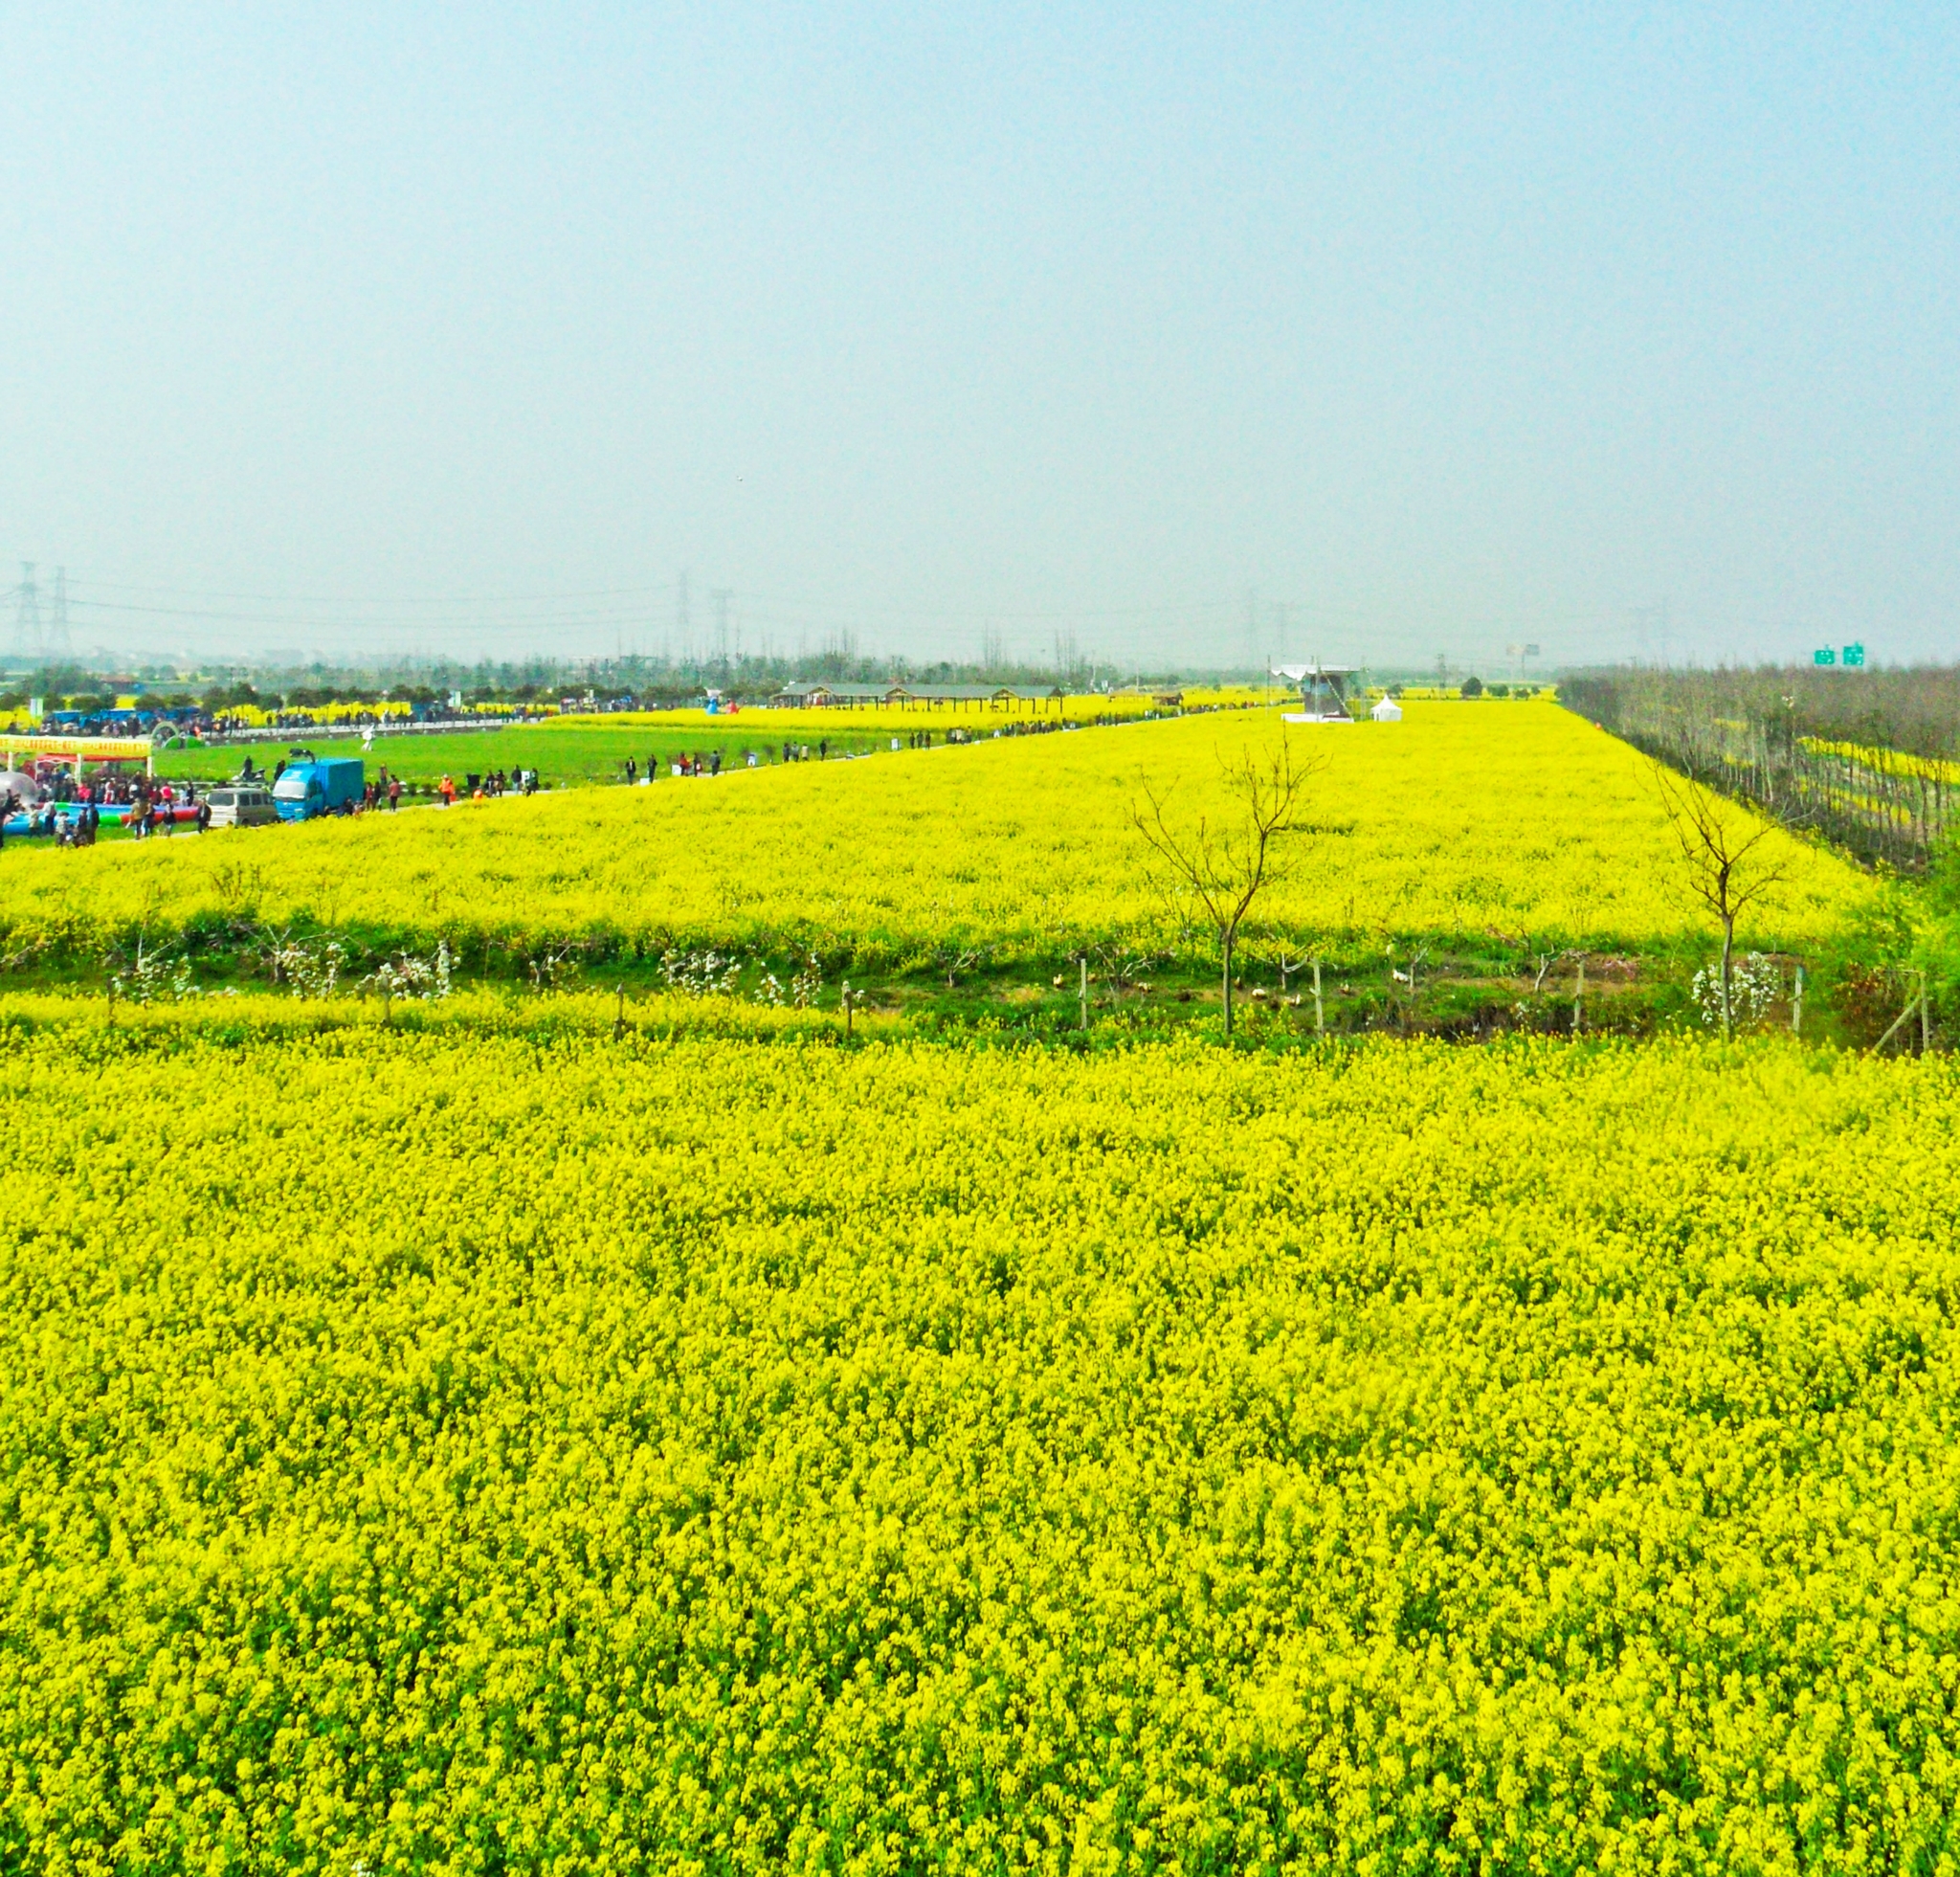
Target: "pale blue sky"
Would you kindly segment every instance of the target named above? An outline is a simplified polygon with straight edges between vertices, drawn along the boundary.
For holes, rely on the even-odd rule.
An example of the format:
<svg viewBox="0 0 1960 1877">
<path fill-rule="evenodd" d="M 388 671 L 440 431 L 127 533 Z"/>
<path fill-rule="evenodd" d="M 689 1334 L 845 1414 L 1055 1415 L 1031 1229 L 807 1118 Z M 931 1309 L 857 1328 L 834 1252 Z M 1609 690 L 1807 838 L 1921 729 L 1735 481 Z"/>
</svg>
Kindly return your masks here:
<svg viewBox="0 0 1960 1877">
<path fill-rule="evenodd" d="M 744 644 L 791 649 L 849 628 L 866 648 L 970 656 L 991 623 L 1012 650 L 1045 651 L 1058 630 L 1115 660 L 1242 660 L 1258 653 L 1493 663 L 1505 642 L 1536 638 L 1549 661 L 1625 654 L 1775 655 L 1856 636 L 1878 657 L 1960 656 L 1960 452 L 1955 436 L 1959 13 L 1893 8 L 1038 8 L 461 7 L 193 8 L 11 7 L 0 21 L 0 554 L 68 567 L 78 638 L 122 645 L 600 652 L 673 641 L 676 572 L 688 569 L 698 640 L 724 588 Z"/>
</svg>

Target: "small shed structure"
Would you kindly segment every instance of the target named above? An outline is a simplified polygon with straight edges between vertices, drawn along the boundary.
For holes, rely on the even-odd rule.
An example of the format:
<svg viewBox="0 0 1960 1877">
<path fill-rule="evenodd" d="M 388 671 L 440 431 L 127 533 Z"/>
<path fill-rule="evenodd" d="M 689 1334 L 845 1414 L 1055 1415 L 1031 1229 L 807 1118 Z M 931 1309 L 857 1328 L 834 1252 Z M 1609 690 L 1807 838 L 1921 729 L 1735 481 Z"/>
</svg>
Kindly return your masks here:
<svg viewBox="0 0 1960 1877">
<path fill-rule="evenodd" d="M 1277 667 L 1272 675 L 1282 677 L 1300 687 L 1303 707 L 1299 713 L 1287 713 L 1284 721 L 1291 723 L 1348 723 L 1352 721 L 1348 704 L 1348 688 L 1356 675 L 1356 668 L 1328 666 L 1315 662 Z"/>
<path fill-rule="evenodd" d="M 815 683 L 794 682 L 770 697 L 771 706 L 797 708 L 861 707 L 883 705 L 891 701 L 895 687 L 819 682 Z"/>
</svg>

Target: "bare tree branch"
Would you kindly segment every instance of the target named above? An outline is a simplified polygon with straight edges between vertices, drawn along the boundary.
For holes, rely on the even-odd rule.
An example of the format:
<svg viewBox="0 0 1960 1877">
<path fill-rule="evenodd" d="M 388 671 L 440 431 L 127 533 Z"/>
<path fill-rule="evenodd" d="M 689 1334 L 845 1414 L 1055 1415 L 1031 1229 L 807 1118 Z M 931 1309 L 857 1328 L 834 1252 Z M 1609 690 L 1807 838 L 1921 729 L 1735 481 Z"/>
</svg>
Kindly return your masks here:
<svg viewBox="0 0 1960 1877">
<path fill-rule="evenodd" d="M 1649 768 L 1687 870 L 1686 887 L 1719 922 L 1723 935 L 1719 983 L 1721 1018 L 1725 1039 L 1733 1034 L 1732 969 L 1735 927 L 1740 914 L 1788 880 L 1789 860 L 1772 860 L 1762 847 L 1775 830 L 1772 823 L 1752 817 L 1690 777 L 1677 773 L 1659 761 L 1650 761 Z"/>
<path fill-rule="evenodd" d="M 1233 1022 L 1232 964 L 1239 928 L 1259 892 L 1281 875 L 1273 844 L 1288 834 L 1308 832 L 1294 819 L 1295 805 L 1306 781 L 1324 766 L 1324 761 L 1296 762 L 1290 741 L 1283 737 L 1267 757 L 1248 751 L 1236 762 L 1220 764 L 1226 786 L 1241 812 L 1220 825 L 1202 814 L 1189 832 L 1174 831 L 1166 815 L 1169 798 L 1142 784 L 1143 804 L 1132 802 L 1131 823 L 1172 876 L 1203 907 L 1218 936 L 1221 953 L 1224 1027 L 1229 1038 Z"/>
</svg>

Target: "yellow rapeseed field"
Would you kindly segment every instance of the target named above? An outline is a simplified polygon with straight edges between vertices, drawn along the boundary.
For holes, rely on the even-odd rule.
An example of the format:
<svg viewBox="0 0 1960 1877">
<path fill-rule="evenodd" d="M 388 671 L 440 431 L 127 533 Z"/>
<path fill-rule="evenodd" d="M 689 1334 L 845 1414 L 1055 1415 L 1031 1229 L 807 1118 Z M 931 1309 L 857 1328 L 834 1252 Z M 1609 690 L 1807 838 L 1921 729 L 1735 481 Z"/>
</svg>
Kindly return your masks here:
<svg viewBox="0 0 1960 1877">
<path fill-rule="evenodd" d="M 497 1003 L 478 993 L 386 1030 L 340 1006 L 239 998 L 103 1020 L 102 1007 L 16 997 L 0 1017 L 13 1112 L 0 1244 L 5 1517 L 0 1528 L 0 1864 L 32 1872 L 989 1871 L 1748 1872 L 1950 1869 L 1960 1811 L 1955 1507 L 1960 1505 L 1960 1084 L 1950 1061 L 1850 1060 L 1784 1043 L 1362 1047 L 1273 1060 L 1187 1044 L 1099 1053 L 798 1041 L 797 1017 L 749 1013 L 759 1042 L 661 1012 L 672 1040 L 611 1039 L 605 1000 Z"/>
<path fill-rule="evenodd" d="M 1146 784 L 1171 794 L 1173 820 L 1221 811 L 1220 764 L 1288 734 L 1301 754 L 1325 756 L 1305 810 L 1326 832 L 1290 846 L 1290 873 L 1261 908 L 1276 927 L 1309 942 L 1332 934 L 1387 941 L 1491 932 L 1541 946 L 1640 947 L 1702 928 L 1680 893 L 1680 863 L 1641 757 L 1551 703 L 1474 705 L 1414 703 L 1401 725 L 1284 728 L 1274 712 L 1236 711 L 826 764 L 800 764 L 643 791 L 588 792 L 76 852 L 9 853 L 0 868 L 0 926 L 17 942 L 86 943 L 105 930 L 164 932 L 195 920 L 306 921 L 469 946 L 501 938 L 600 937 L 642 950 L 684 941 L 764 948 L 818 944 L 879 964 L 903 963 L 948 942 L 986 946 L 999 961 L 1052 956 L 1086 940 L 1167 933 L 1175 924 L 1128 813 Z M 1856 871 L 1820 849 L 1797 848 L 1776 836 L 1793 867 L 1789 888 L 1745 927 L 1745 942 L 1801 950 L 1848 917 L 1869 890 Z"/>
<path fill-rule="evenodd" d="M 1960 762 L 1913 755 L 1903 751 L 1854 743 L 1807 737 L 1800 739 L 1802 748 L 1813 754 L 1837 756 L 1860 768 L 1887 774 L 1909 777 L 1924 777 L 1949 783 L 1960 782 Z"/>
</svg>

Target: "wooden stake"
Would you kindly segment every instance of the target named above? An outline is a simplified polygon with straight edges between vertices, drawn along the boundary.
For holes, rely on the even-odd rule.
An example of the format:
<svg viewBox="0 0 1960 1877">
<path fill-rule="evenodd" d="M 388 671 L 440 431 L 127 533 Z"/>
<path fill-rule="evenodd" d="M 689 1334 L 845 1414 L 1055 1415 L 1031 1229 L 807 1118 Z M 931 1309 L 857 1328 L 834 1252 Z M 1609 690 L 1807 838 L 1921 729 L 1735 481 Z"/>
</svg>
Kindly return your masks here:
<svg viewBox="0 0 1960 1877">
<path fill-rule="evenodd" d="M 1585 959 L 1582 953 L 1578 959 L 1573 1006 L 1572 1033 L 1575 1037 L 1582 1033 L 1582 1009 L 1585 991 Z"/>
<path fill-rule="evenodd" d="M 1904 1010 L 1871 1049 L 1872 1054 L 1880 1053 L 1904 1027 L 1919 1010 L 1921 1000 L 1920 994 L 1916 993 L 1908 1000 Z"/>
<path fill-rule="evenodd" d="M 1088 976 L 1085 957 L 1078 961 L 1080 969 L 1079 995 L 1080 1010 L 1080 1028 L 1085 1031 L 1089 1028 L 1088 999 Z"/>
<path fill-rule="evenodd" d="M 1316 1033 L 1325 1036 L 1325 1025 L 1322 988 L 1321 962 L 1316 958 L 1313 962 L 1312 969 L 1313 995 L 1316 1012 Z"/>
<path fill-rule="evenodd" d="M 842 1009 L 845 1018 L 847 1042 L 852 1037 L 852 994 L 847 978 L 842 982 L 841 996 Z"/>
<path fill-rule="evenodd" d="M 1805 970 L 1800 963 L 1795 968 L 1792 1010 L 1792 1029 L 1793 1034 L 1801 1036 L 1804 994 L 1806 983 Z"/>
</svg>

